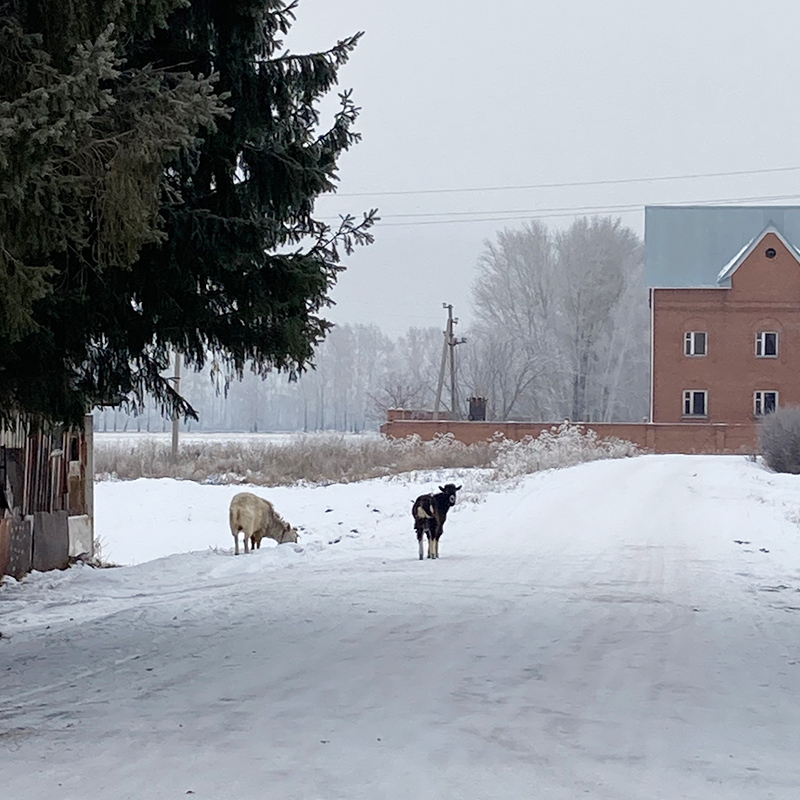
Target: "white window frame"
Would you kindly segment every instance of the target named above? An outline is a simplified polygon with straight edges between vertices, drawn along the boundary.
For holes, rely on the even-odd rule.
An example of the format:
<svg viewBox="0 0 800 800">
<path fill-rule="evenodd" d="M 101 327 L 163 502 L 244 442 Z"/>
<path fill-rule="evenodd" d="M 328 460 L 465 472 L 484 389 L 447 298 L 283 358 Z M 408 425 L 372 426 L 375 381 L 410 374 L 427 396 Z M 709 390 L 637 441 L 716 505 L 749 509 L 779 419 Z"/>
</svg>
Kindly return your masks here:
<svg viewBox="0 0 800 800">
<path fill-rule="evenodd" d="M 760 390 L 754 392 L 754 401 L 753 406 L 754 412 L 754 416 L 760 417 L 772 412 L 778 408 L 779 404 L 779 392 L 774 390 Z M 773 406 L 770 410 L 765 410 L 767 403 L 767 396 L 773 395 Z"/>
<path fill-rule="evenodd" d="M 683 417 L 707 418 L 709 416 L 708 411 L 708 390 L 694 389 L 688 389 L 683 391 Z M 695 404 L 695 396 L 699 394 L 703 395 L 703 403 L 704 413 L 700 414 L 693 411 Z M 689 411 L 686 410 L 688 405 Z"/>
<path fill-rule="evenodd" d="M 708 335 L 706 331 L 686 331 L 684 338 L 684 355 L 691 357 L 702 357 L 707 355 L 708 351 Z M 698 353 L 697 341 L 700 334 L 703 338 L 703 351 Z"/>
<path fill-rule="evenodd" d="M 760 331 L 756 333 L 755 348 L 755 356 L 761 358 L 777 358 L 779 351 L 779 333 L 775 331 Z M 774 336 L 774 353 L 766 353 L 768 336 Z"/>
</svg>

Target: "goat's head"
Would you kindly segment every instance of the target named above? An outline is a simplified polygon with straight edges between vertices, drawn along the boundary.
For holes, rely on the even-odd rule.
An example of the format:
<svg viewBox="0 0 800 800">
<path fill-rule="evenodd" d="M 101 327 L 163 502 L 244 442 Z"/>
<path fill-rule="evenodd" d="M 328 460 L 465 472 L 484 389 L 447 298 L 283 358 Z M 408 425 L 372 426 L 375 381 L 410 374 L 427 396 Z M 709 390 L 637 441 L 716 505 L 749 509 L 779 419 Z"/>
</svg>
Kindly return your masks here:
<svg viewBox="0 0 800 800">
<path fill-rule="evenodd" d="M 456 501 L 456 492 L 460 490 L 463 487 L 461 485 L 457 486 L 451 483 L 439 487 L 440 492 L 448 496 L 449 501 L 450 505 L 454 505 Z"/>
<path fill-rule="evenodd" d="M 284 522 L 279 544 L 288 543 L 297 543 L 299 536 L 297 529 L 293 527 L 288 523 Z"/>
</svg>

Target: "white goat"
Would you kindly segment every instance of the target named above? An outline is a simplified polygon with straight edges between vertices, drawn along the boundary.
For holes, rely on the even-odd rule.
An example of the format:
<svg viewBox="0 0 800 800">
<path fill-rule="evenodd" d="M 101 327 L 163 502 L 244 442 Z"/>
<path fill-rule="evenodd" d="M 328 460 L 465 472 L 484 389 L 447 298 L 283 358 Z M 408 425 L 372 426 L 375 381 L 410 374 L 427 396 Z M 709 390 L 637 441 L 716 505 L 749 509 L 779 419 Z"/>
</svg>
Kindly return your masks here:
<svg viewBox="0 0 800 800">
<path fill-rule="evenodd" d="M 295 543 L 298 539 L 297 530 L 279 516 L 270 502 L 249 492 L 244 492 L 236 494 L 231 502 L 229 515 L 231 531 L 235 541 L 235 554 L 239 555 L 239 531 L 243 533 L 245 554 L 252 549 L 260 548 L 262 538 L 267 537 L 273 539 L 280 544 L 288 542 Z"/>
</svg>

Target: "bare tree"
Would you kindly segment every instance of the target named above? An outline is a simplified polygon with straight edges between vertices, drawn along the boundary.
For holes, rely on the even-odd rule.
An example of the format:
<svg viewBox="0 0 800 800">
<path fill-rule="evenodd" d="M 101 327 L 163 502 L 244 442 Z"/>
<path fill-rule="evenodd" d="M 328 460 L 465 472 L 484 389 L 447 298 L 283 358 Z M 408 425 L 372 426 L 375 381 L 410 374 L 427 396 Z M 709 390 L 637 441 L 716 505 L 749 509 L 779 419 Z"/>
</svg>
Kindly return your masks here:
<svg viewBox="0 0 800 800">
<path fill-rule="evenodd" d="M 527 359 L 515 342 L 496 333 L 486 332 L 468 338 L 467 347 L 462 351 L 459 372 L 461 383 L 468 395 L 487 398 L 487 414 L 491 419 L 502 420 L 523 416 L 538 417 L 531 389 L 541 377 L 544 368 L 541 364 L 537 365 L 535 360 Z"/>
<path fill-rule="evenodd" d="M 410 382 L 406 374 L 399 371 L 392 371 L 384 376 L 383 380 L 369 396 L 371 402 L 377 418 L 385 419 L 388 409 L 417 409 L 425 407 L 424 401 L 425 387 Z"/>
<path fill-rule="evenodd" d="M 624 322 L 616 313 L 628 282 L 635 281 L 642 262 L 642 245 L 638 237 L 618 220 L 607 217 L 579 218 L 565 231 L 555 235 L 555 245 L 559 274 L 563 280 L 561 330 L 570 381 L 571 406 L 569 414 L 570 419 L 591 421 L 608 418 L 607 409 L 611 388 L 608 383 L 617 352 L 610 344 L 617 326 Z M 604 352 L 611 357 L 603 359 Z"/>
<path fill-rule="evenodd" d="M 419 409 L 432 408 L 434 404 L 442 345 L 442 332 L 434 327 L 424 328 L 412 327 L 402 336 L 395 343 L 388 361 L 389 367 L 370 395 L 376 417 L 384 419 L 387 408 L 408 408 Z"/>
<path fill-rule="evenodd" d="M 645 284 L 643 263 L 640 258 L 631 268 L 626 280 L 625 287 L 612 312 L 610 333 L 601 343 L 598 354 L 598 368 L 603 394 L 603 402 L 598 411 L 597 419 L 602 421 L 625 420 L 637 421 L 647 416 L 649 401 L 650 370 L 649 355 L 649 315 L 648 292 Z"/>
<path fill-rule="evenodd" d="M 577 219 L 567 230 L 551 233 L 543 223 L 533 222 L 516 231 L 505 230 L 498 233 L 496 243 L 487 242 L 479 261 L 480 273 L 472 292 L 476 322 L 470 334 L 471 353 L 462 375 L 468 390 L 487 394 L 495 414 L 502 419 L 523 415 L 545 420 L 569 418 L 582 421 L 641 418 L 647 407 L 647 305 L 642 273 L 642 245 L 638 237 L 618 221 L 610 218 Z"/>
<path fill-rule="evenodd" d="M 476 321 L 470 339 L 476 342 L 472 355 L 484 363 L 483 367 L 473 365 L 473 372 L 480 369 L 496 373 L 492 383 L 501 394 L 490 397 L 502 419 L 521 411 L 537 416 L 548 413 L 550 389 L 542 378 L 557 365 L 557 338 L 555 290 L 558 280 L 557 265 L 552 237 L 545 225 L 535 221 L 526 224 L 522 230 L 503 230 L 497 234 L 497 243 L 487 242 L 479 260 L 479 276 L 473 288 L 473 302 Z"/>
</svg>

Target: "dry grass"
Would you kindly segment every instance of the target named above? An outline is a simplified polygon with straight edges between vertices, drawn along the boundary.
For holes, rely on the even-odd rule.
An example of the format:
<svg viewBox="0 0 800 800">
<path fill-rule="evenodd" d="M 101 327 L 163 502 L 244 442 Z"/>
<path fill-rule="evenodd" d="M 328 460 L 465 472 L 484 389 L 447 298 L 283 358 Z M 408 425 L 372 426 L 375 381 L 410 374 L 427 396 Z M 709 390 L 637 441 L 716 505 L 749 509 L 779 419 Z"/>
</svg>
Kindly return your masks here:
<svg viewBox="0 0 800 800">
<path fill-rule="evenodd" d="M 305 483 L 345 483 L 407 472 L 446 469 L 491 468 L 496 480 L 504 480 L 544 469 L 560 467 L 597 459 L 625 457 L 638 454 L 636 447 L 629 442 L 598 440 L 593 431 L 585 432 L 578 426 L 565 424 L 543 434 L 538 438 L 515 442 L 503 440 L 467 445 L 456 440 L 449 434 L 426 443 L 415 435 L 402 440 L 337 434 L 298 434 L 283 442 L 242 440 L 182 443 L 176 462 L 171 461 L 170 444 L 150 439 L 104 442 L 99 436 L 95 444 L 95 471 L 98 479 L 176 478 L 208 483 L 272 486 Z"/>
<path fill-rule="evenodd" d="M 415 436 L 402 440 L 334 434 L 299 434 L 284 442 L 243 440 L 192 442 L 181 445 L 176 462 L 172 462 L 169 444 L 148 439 L 142 441 L 103 443 L 101 439 L 95 443 L 95 472 L 98 478 L 134 479 L 168 477 L 213 483 L 244 483 L 267 486 L 303 483 L 345 483 L 422 469 L 485 467 L 491 461 L 493 449 L 490 443 L 467 446 L 448 436 L 427 443 Z"/>
</svg>

